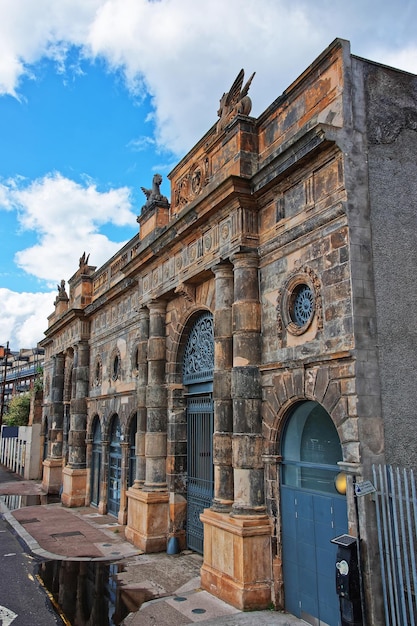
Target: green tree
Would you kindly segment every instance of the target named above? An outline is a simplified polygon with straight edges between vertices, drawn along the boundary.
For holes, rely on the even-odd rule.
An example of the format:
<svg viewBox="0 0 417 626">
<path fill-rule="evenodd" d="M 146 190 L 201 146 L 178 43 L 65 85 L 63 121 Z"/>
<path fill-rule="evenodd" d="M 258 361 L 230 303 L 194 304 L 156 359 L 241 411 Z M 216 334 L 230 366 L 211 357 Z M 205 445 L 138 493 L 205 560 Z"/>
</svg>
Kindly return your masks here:
<svg viewBox="0 0 417 626">
<path fill-rule="evenodd" d="M 28 424 L 30 409 L 30 393 L 19 395 L 12 398 L 9 404 L 7 413 L 4 417 L 4 422 L 9 426 L 24 426 Z"/>
</svg>

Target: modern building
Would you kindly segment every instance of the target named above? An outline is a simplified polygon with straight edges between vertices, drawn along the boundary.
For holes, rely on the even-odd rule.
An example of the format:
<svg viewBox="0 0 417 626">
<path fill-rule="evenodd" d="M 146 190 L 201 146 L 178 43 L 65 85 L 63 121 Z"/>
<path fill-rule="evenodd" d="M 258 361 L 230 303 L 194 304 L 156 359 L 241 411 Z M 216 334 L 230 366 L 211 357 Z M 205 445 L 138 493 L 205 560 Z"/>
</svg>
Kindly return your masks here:
<svg viewBox="0 0 417 626">
<path fill-rule="evenodd" d="M 84 253 L 66 291 L 63 281 L 46 332 L 43 418 L 48 438 L 48 455 L 44 462 L 43 485 L 48 491 L 61 491 L 64 506 L 92 505 L 124 522 L 128 539 L 146 552 L 166 550 L 170 537 L 203 554 L 202 587 L 240 608 L 283 607 L 313 624 L 337 624 L 340 604 L 334 586 L 336 548 L 329 540 L 344 534 L 360 535 L 364 599 L 368 624 L 383 624 L 373 497 L 354 498 L 354 483 L 372 480 L 372 465 L 380 462 L 415 468 L 416 329 L 417 201 L 417 77 L 352 55 L 348 42 L 337 39 L 257 118 L 250 117 L 249 84 L 241 72 L 220 103 L 219 120 L 170 173 L 171 201 L 160 194 L 161 177 L 156 175 L 138 219 L 140 232 L 100 268 L 93 267 Z"/>
<path fill-rule="evenodd" d="M 10 400 L 15 396 L 30 392 L 33 388 L 37 377 L 42 380 L 44 349 L 38 347 L 16 351 L 11 350 L 3 346 L 0 346 L 0 382 L 2 414 L 6 413 Z"/>
</svg>

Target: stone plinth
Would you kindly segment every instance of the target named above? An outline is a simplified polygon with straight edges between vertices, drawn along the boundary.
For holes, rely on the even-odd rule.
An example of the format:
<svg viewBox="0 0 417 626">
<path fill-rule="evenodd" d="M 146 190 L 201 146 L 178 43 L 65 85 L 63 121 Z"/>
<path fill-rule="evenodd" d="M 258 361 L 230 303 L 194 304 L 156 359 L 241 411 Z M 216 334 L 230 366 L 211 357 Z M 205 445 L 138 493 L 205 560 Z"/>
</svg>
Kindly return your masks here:
<svg viewBox="0 0 417 626">
<path fill-rule="evenodd" d="M 264 609 L 268 607 L 271 601 L 271 549 L 270 545 L 271 535 L 271 526 L 267 515 L 239 516 L 233 517 L 227 514 L 216 512 L 207 508 L 200 517 L 204 525 L 204 561 L 201 571 L 201 584 L 202 588 L 239 609 L 244 610 Z"/>
<path fill-rule="evenodd" d="M 42 490 L 49 494 L 58 494 L 61 488 L 62 480 L 62 459 L 60 458 L 56 459 L 48 458 L 43 461 L 42 488 Z"/>
<path fill-rule="evenodd" d="M 70 508 L 74 507 L 85 506 L 86 502 L 87 470 L 85 469 L 74 469 L 69 467 L 65 467 L 62 472 L 63 484 L 63 490 L 61 500 L 63 505 Z"/>
<path fill-rule="evenodd" d="M 128 513 L 127 526 L 125 530 L 125 535 L 128 540 L 146 553 L 165 551 L 167 546 L 169 511 L 169 499 L 168 492 L 145 492 L 139 489 L 130 488 L 127 492 L 128 504 Z"/>
</svg>

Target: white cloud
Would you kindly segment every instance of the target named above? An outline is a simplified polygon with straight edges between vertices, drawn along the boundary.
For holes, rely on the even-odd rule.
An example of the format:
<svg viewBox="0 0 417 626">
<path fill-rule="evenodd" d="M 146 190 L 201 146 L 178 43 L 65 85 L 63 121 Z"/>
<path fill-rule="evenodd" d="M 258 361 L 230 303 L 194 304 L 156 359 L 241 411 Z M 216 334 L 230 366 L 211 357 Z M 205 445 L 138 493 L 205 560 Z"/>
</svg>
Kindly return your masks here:
<svg viewBox="0 0 417 626">
<path fill-rule="evenodd" d="M 56 291 L 45 293 L 17 293 L 8 289 L 0 288 L 0 300 L 2 304 L 2 313 L 0 317 L 0 344 L 5 345 L 8 340 L 12 350 L 34 347 L 44 336 L 44 332 L 47 326 L 47 318 L 54 310 L 53 303 L 56 296 Z"/>
<path fill-rule="evenodd" d="M 383 58 L 385 64 L 393 67 L 400 68 L 405 71 L 412 73 L 417 73 L 417 43 L 415 44 L 411 44 L 404 48 L 396 51 L 376 51 L 374 55 L 378 58 Z"/>
<path fill-rule="evenodd" d="M 250 93 L 254 104 L 252 114 L 257 115 L 286 88 L 335 37 L 351 39 L 352 53 L 413 72 L 417 72 L 416 0 L 349 0 L 291 0 L 211 0 L 203 4 L 193 0 L 0 0 L 0 94 L 23 98 L 20 88 L 23 76 L 37 80 L 38 62 L 46 57 L 55 61 L 57 71 L 65 76 L 68 53 L 75 45 L 87 60 L 103 59 L 109 70 L 122 76 L 135 97 L 150 96 L 153 108 L 149 118 L 154 129 L 154 137 L 136 139 L 129 144 L 133 151 L 152 145 L 157 149 L 168 149 L 179 155 L 188 150 L 216 121 L 219 97 L 229 88 L 242 66 L 248 75 L 256 70 Z M 21 294 L 1 288 L 0 342 L 9 339 L 20 347 L 34 345 L 41 337 L 56 294 L 55 283 L 72 275 L 84 250 L 90 254 L 90 262 L 99 266 L 120 248 L 121 243 L 112 241 L 100 231 L 104 225 L 137 225 L 126 187 L 101 193 L 91 180 L 81 186 L 57 173 L 29 183 L 17 177 L 0 185 L 0 210 L 17 211 L 21 229 L 36 234 L 36 244 L 19 251 L 14 259 L 21 269 L 54 285 L 52 293 Z"/>
<path fill-rule="evenodd" d="M 79 258 L 84 251 L 90 254 L 90 262 L 99 266 L 115 253 L 123 243 L 113 241 L 99 232 L 100 227 L 109 224 L 117 226 L 132 226 L 132 236 L 136 225 L 136 216 L 132 211 L 129 188 L 112 189 L 106 192 L 99 192 L 93 182 L 89 181 L 83 186 L 56 173 L 48 175 L 25 186 L 20 179 L 9 181 L 0 188 L 0 206 L 10 209 L 12 206 L 18 213 L 19 222 L 22 229 L 36 232 L 37 244 L 16 253 L 15 261 L 20 268 L 38 278 L 53 283 L 70 276 L 77 270 Z"/>
<path fill-rule="evenodd" d="M 103 58 L 111 71 L 122 72 L 129 88 L 137 94 L 151 96 L 154 108 L 155 138 L 159 146 L 165 146 L 179 154 L 188 149 L 215 122 L 218 99 L 231 84 L 241 67 L 258 72 L 251 88 L 255 116 L 259 113 L 288 86 L 311 61 L 337 36 L 351 39 L 354 53 L 363 56 L 379 50 L 377 61 L 396 64 L 409 70 L 415 59 L 415 37 L 416 9 L 415 0 L 398 0 L 395 4 L 388 0 L 352 0 L 347 3 L 340 0 L 292 0 L 211 0 L 203 5 L 195 0 L 59 0 L 2 0 L 0 8 L 0 93 L 19 94 L 19 78 L 26 73 L 36 76 L 36 62 L 45 56 L 56 59 L 58 70 L 63 71 L 67 50 L 75 45 L 90 59 Z"/>
</svg>

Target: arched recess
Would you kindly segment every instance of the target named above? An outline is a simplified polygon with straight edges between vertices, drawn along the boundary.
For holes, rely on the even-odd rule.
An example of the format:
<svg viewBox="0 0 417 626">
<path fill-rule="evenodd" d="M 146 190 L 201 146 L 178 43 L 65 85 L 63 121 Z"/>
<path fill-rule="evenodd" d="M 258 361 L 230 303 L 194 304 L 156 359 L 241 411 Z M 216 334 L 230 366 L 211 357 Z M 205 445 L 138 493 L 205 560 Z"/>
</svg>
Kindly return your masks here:
<svg viewBox="0 0 417 626">
<path fill-rule="evenodd" d="M 90 485 L 90 492 L 91 496 L 90 501 L 92 506 L 99 506 L 100 498 L 101 474 L 102 448 L 102 437 L 100 421 L 99 417 L 96 415 L 93 420 L 92 427 L 92 449 L 91 462 Z"/>
<path fill-rule="evenodd" d="M 187 432 L 187 502 L 186 535 L 187 547 L 203 554 L 203 526 L 200 520 L 200 515 L 204 509 L 211 506 L 214 491 L 213 458 L 212 446 L 213 438 L 213 397 L 214 343 L 213 317 L 210 311 L 200 312 L 191 319 L 188 326 L 189 331 L 185 333 L 184 338 L 182 360 L 182 380 L 185 392 Z"/>
<path fill-rule="evenodd" d="M 108 475 L 108 484 L 107 503 L 108 513 L 117 516 L 120 508 L 121 484 L 122 454 L 120 442 L 121 442 L 121 427 L 119 418 L 116 414 L 111 418 L 109 432 L 109 452 Z"/>
<path fill-rule="evenodd" d="M 285 609 L 314 626 L 338 624 L 340 616 L 339 601 L 335 590 L 334 577 L 336 557 L 336 546 L 329 540 L 348 531 L 348 525 L 346 497 L 336 478 L 341 474 L 337 463 L 342 460 L 342 449 L 338 433 L 330 415 L 318 402 L 308 400 L 294 405 L 288 412 L 281 441 L 282 462 L 280 479 L 282 556 L 285 603 Z"/>
</svg>

